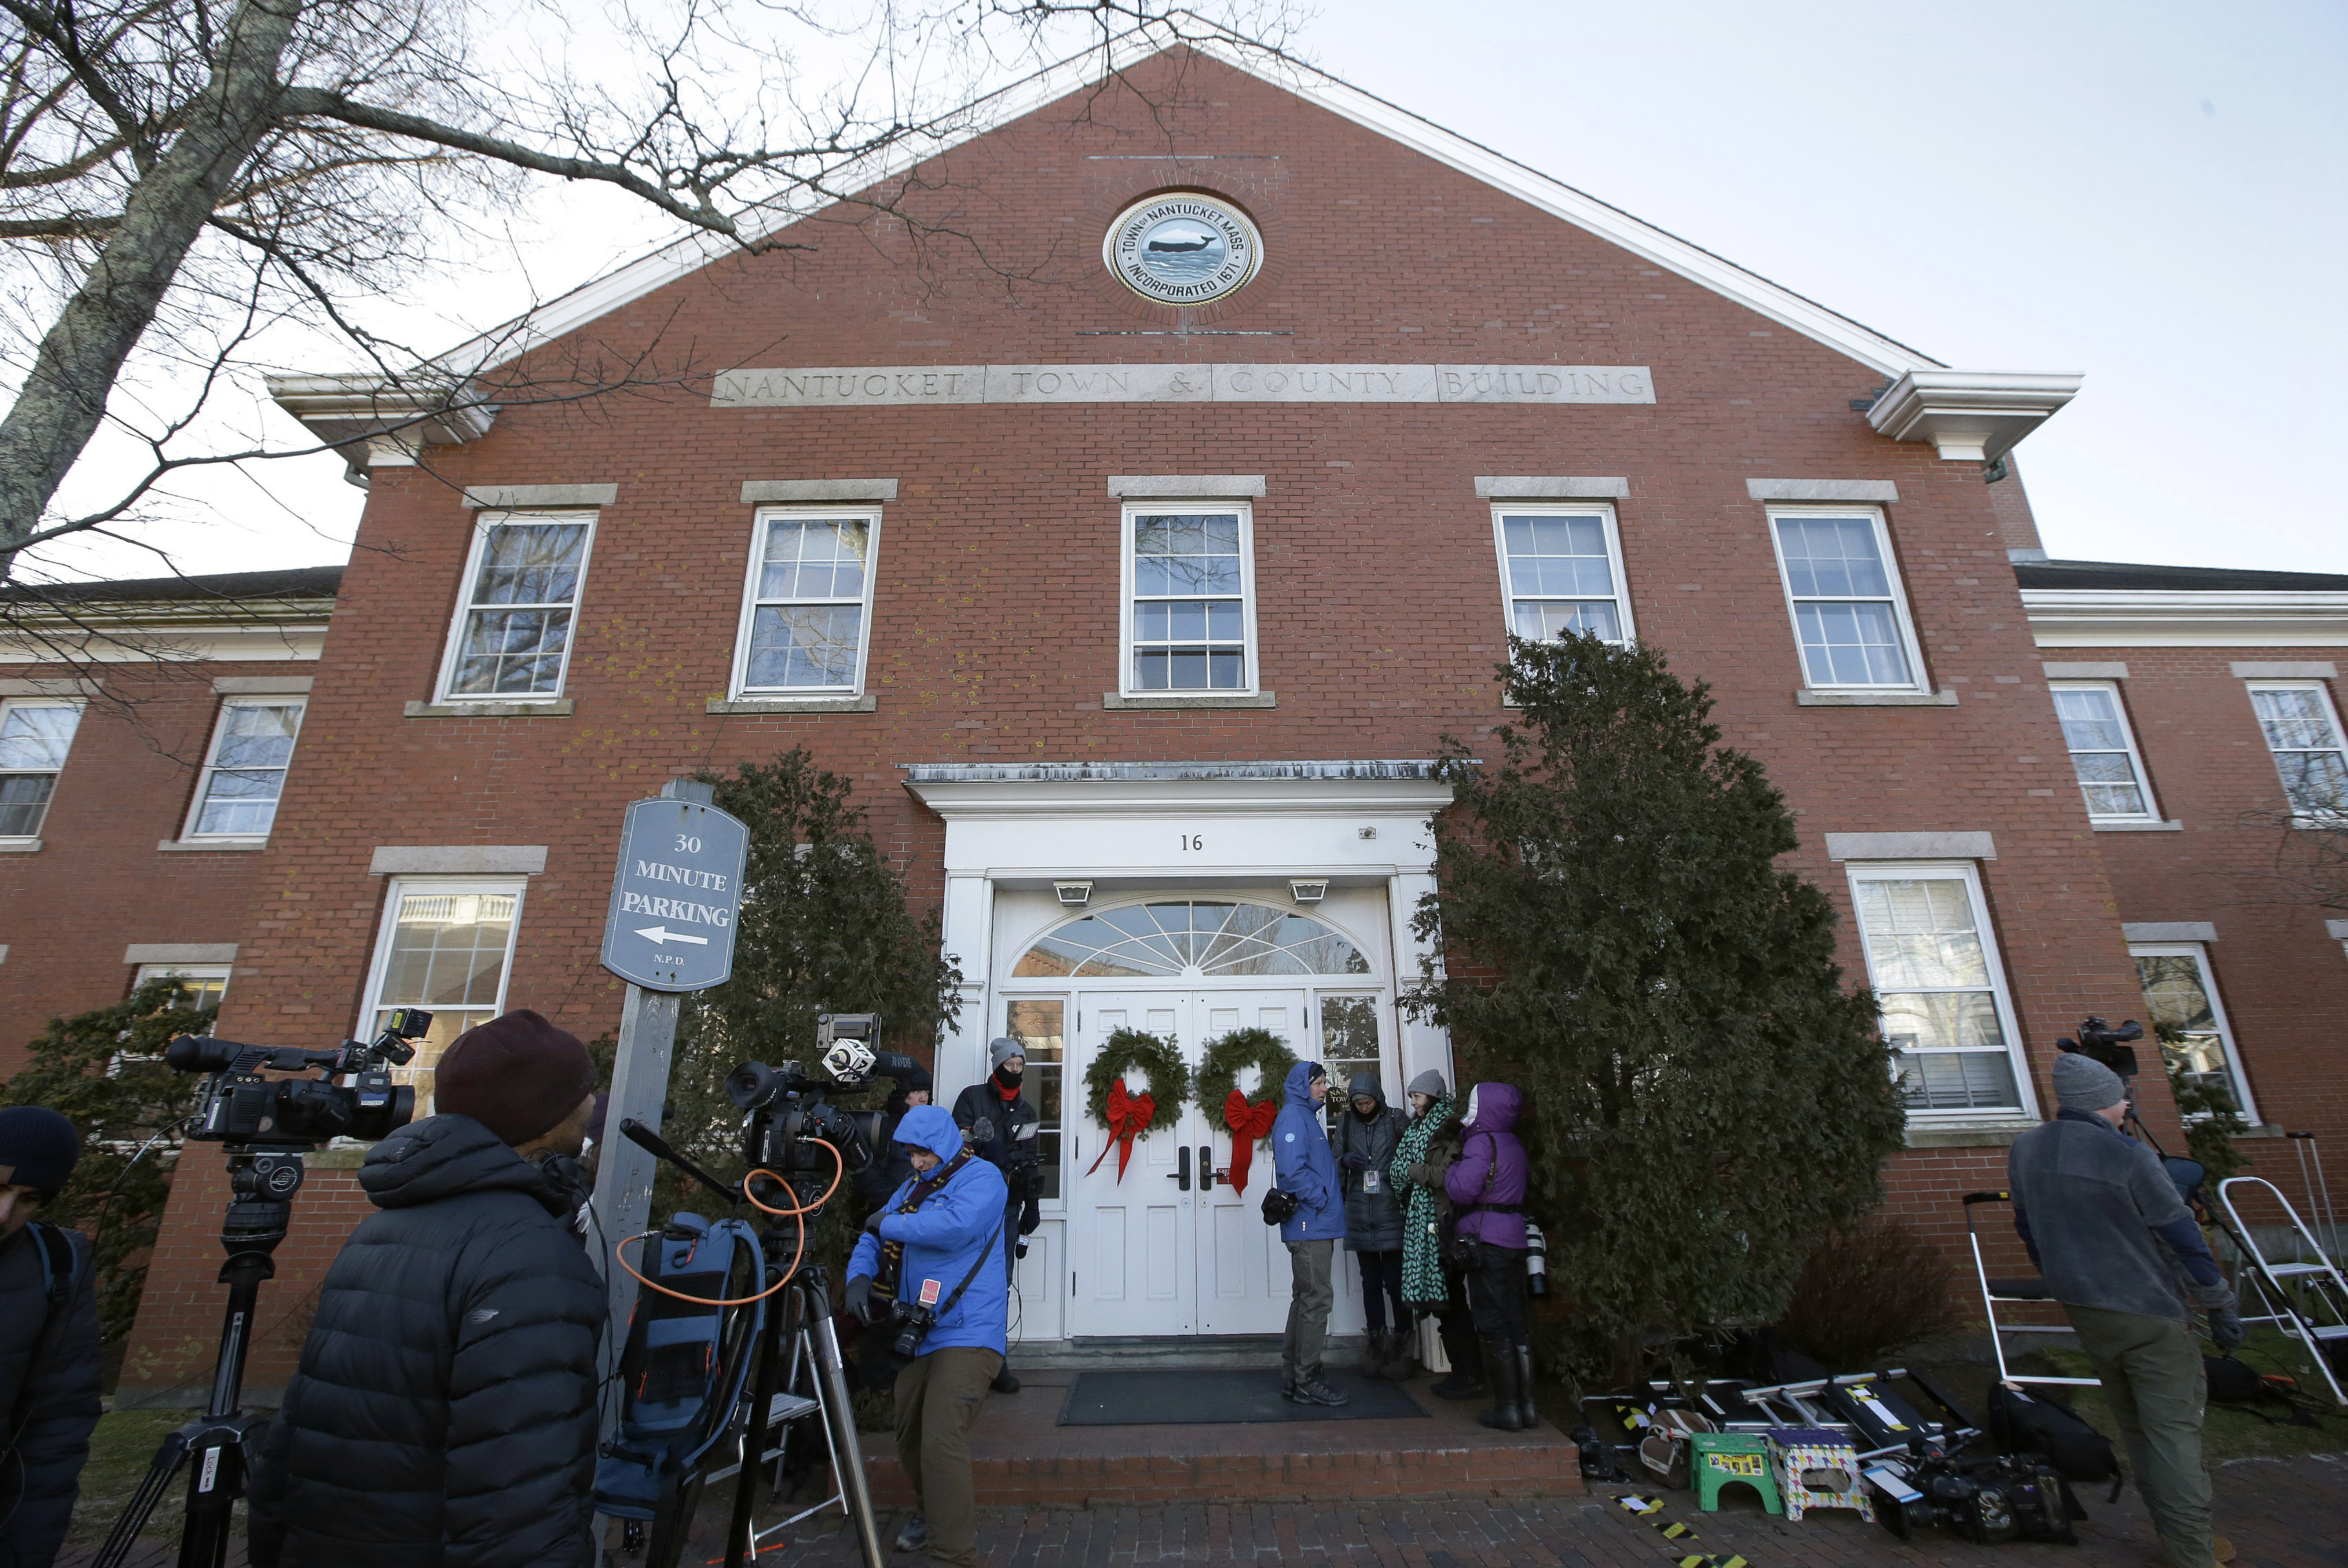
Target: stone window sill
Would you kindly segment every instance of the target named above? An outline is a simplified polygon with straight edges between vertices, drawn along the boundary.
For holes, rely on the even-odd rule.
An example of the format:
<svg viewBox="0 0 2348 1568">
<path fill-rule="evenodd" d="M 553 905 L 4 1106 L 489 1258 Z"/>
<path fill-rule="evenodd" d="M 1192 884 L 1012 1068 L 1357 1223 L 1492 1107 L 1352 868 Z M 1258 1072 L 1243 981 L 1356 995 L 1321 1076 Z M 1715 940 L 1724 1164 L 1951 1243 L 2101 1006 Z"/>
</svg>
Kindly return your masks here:
<svg viewBox="0 0 2348 1568">
<path fill-rule="evenodd" d="M 1908 1125 L 1904 1137 L 1905 1147 L 1914 1149 L 2009 1147 L 2020 1134 L 2042 1124 L 2034 1119 L 2001 1118 L 1975 1122 L 1940 1122 Z"/>
<path fill-rule="evenodd" d="M 877 710 L 877 694 L 776 697 L 747 696 L 732 699 L 708 698 L 705 711 L 718 715 L 746 715 L 842 712 L 873 712 Z"/>
<path fill-rule="evenodd" d="M 567 697 L 543 701 L 496 701 L 435 703 L 410 701 L 404 706 L 405 717 L 427 719 L 523 717 L 565 717 L 574 713 L 574 699 Z"/>
<path fill-rule="evenodd" d="M 44 841 L 37 838 L 0 840 L 0 853 L 10 852 L 38 852 L 44 848 Z"/>
<path fill-rule="evenodd" d="M 171 852 L 238 851 L 259 851 L 266 849 L 268 841 L 264 838 L 233 840 L 167 840 L 160 841 L 157 846 L 158 851 Z"/>
<path fill-rule="evenodd" d="M 2183 831 L 2181 820 L 2129 820 L 2125 821 L 2091 821 L 2092 830 L 2098 832 L 2151 832 Z"/>
<path fill-rule="evenodd" d="M 1798 707 L 1954 707 L 1959 705 L 1959 696 L 1952 689 L 1930 693 L 1857 691 L 1825 691 L 1804 688 L 1795 694 Z"/>
<path fill-rule="evenodd" d="M 1275 709 L 1277 694 L 1269 690 L 1255 694 L 1179 693 L 1128 695 L 1104 693 L 1102 703 L 1105 710 L 1176 710 Z"/>
</svg>

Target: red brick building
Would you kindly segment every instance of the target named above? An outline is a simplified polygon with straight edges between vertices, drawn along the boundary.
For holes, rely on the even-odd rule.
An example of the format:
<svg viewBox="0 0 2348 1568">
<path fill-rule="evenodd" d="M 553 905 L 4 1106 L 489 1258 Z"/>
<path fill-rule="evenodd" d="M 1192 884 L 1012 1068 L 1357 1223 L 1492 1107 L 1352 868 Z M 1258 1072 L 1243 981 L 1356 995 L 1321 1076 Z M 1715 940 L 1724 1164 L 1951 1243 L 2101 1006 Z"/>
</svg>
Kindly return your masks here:
<svg viewBox="0 0 2348 1568">
<path fill-rule="evenodd" d="M 2070 397 L 2075 377 L 1956 370 L 1344 85 L 1196 53 L 1148 57 L 1104 89 L 1072 69 L 1008 93 L 922 171 L 940 229 L 916 249 L 897 220 L 808 225 L 817 249 L 745 260 L 681 244 L 554 304 L 505 342 L 626 362 L 690 345 L 712 372 L 688 393 L 504 409 L 414 440 L 367 437 L 387 397 L 342 377 L 285 380 L 278 396 L 366 469 L 371 493 L 236 954 L 223 1033 L 325 1046 L 407 1002 L 439 1009 L 433 1047 L 501 1006 L 531 1005 L 585 1036 L 616 1025 L 621 987 L 596 962 L 620 809 L 679 773 L 802 746 L 850 778 L 966 976 L 960 1029 L 938 1048 L 942 1088 L 977 1079 L 989 1036 L 1019 1033 L 1039 1079 L 1075 1074 L 1121 1022 L 1200 1042 L 1243 1022 L 1400 1085 L 1449 1048 L 1394 1007 L 1420 957 L 1407 921 L 1429 878 L 1427 758 L 1502 717 L 1491 673 L 1507 633 L 1580 625 L 1657 645 L 1716 691 L 1729 741 L 1762 758 L 1801 816 L 1798 863 L 1845 911 L 1845 966 L 1874 981 L 1910 1070 L 1912 1123 L 1893 1204 L 1940 1226 L 2040 1114 L 2052 1041 L 2084 1015 L 2145 1012 L 2128 922 L 2208 956 L 2258 1101 L 2341 1119 L 2318 1008 L 2344 981 L 2312 913 L 2213 908 L 2250 851 L 2226 802 L 2279 796 L 2275 765 L 2225 649 L 2168 641 L 2139 655 L 2125 616 L 2042 647 L 2041 613 L 2093 620 L 2094 570 L 2042 557 L 2008 448 Z M 1176 1182 L 1178 1150 L 1227 1151 L 1195 1111 L 1116 1181 L 1080 1112 L 1056 1128 L 1059 1181 L 1020 1278 L 1019 1338 L 1263 1332 L 1284 1313 L 1284 1262 L 1243 1200 Z M 180 1179 L 125 1383 L 165 1387 L 209 1365 L 221 1174 L 197 1157 Z M 2096 681 L 2136 719 L 2136 764 L 2182 836 L 2087 820 L 2072 754 L 2096 715 L 2058 722 L 2048 682 Z M 303 1195 L 252 1377 L 278 1381 L 299 1338 L 303 1300 L 360 1203 L 346 1171 L 324 1169 Z M 2311 669 L 2348 626 L 2336 580 L 2275 645 L 2243 656 Z M 2190 922 L 2300 944 L 2255 973 Z M 2066 674 L 2051 660 L 2119 664 L 2127 676 Z M 2194 888 L 2158 867 L 2198 853 Z"/>
</svg>

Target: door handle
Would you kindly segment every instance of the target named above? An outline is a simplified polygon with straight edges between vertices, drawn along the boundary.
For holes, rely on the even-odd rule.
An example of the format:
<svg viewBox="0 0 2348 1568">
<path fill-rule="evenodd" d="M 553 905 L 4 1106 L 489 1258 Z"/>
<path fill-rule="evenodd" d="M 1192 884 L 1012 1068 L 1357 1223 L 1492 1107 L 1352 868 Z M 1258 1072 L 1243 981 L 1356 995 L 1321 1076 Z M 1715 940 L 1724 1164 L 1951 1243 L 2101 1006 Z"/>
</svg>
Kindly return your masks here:
<svg viewBox="0 0 2348 1568">
<path fill-rule="evenodd" d="M 1189 1146 L 1180 1146 L 1178 1150 L 1178 1171 L 1167 1173 L 1167 1179 L 1176 1181 L 1179 1191 L 1187 1192 L 1191 1190 L 1191 1152 Z"/>
<path fill-rule="evenodd" d="M 1199 1186 L 1201 1191 L 1211 1191 L 1219 1173 L 1212 1164 L 1212 1144 L 1200 1146 L 1199 1152 L 1200 1166 L 1199 1176 Z"/>
</svg>

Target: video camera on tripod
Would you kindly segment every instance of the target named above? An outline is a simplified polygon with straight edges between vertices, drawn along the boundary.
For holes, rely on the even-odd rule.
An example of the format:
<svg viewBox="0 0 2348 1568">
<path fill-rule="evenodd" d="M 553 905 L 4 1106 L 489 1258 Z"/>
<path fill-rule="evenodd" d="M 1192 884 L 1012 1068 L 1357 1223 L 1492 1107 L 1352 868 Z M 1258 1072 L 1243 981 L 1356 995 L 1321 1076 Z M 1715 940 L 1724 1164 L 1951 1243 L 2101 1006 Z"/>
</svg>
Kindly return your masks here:
<svg viewBox="0 0 2348 1568">
<path fill-rule="evenodd" d="M 433 1014 L 424 1009 L 404 1008 L 390 1012 L 382 1033 L 369 1044 L 350 1041 L 330 1051 L 252 1046 L 211 1036 L 178 1036 L 166 1047 L 165 1062 L 175 1072 L 210 1074 L 198 1089 L 189 1140 L 304 1148 L 342 1135 L 377 1140 L 414 1118 L 414 1089 L 393 1085 L 387 1066 L 406 1066 L 417 1054 L 409 1042 L 428 1032 Z M 355 1083 L 341 1086 L 322 1078 L 266 1078 L 263 1073 L 313 1071 L 353 1075 Z"/>
<path fill-rule="evenodd" d="M 773 1066 L 755 1061 L 741 1063 L 725 1080 L 728 1097 L 745 1112 L 744 1157 L 752 1169 L 767 1169 L 785 1178 L 831 1174 L 830 1161 L 812 1146 L 828 1144 L 846 1171 L 860 1171 L 870 1164 L 880 1134 L 881 1110 L 834 1108 L 822 1098 L 829 1089 L 859 1090 L 875 1075 L 904 1079 L 922 1070 L 911 1057 L 874 1049 L 882 1021 L 878 1014 L 824 1014 L 818 1017 L 817 1054 L 826 1078 L 812 1077 L 795 1060 Z"/>
<path fill-rule="evenodd" d="M 2141 1070 L 2137 1054 L 2129 1043 L 2144 1038 L 2143 1026 L 2132 1018 L 2115 1028 L 2100 1017 L 2091 1015 L 2083 1019 L 2076 1038 L 2060 1038 L 2055 1042 L 2060 1052 L 2084 1054 L 2110 1069 L 2125 1081 L 2134 1078 Z"/>
</svg>

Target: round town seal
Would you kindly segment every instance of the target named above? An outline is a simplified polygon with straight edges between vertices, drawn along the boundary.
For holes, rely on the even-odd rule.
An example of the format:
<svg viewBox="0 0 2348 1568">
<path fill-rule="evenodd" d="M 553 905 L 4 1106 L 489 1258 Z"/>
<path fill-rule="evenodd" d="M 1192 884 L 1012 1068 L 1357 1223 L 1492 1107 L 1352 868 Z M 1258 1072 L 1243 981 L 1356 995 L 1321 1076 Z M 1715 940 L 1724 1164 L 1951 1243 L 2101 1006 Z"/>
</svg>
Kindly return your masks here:
<svg viewBox="0 0 2348 1568">
<path fill-rule="evenodd" d="M 1123 284 L 1146 298 L 1167 305 L 1198 305 L 1224 298 L 1246 284 L 1257 271 L 1262 256 L 1262 239 L 1252 222 L 1222 198 L 1197 191 L 1159 195 L 1129 207 L 1114 222 L 1103 242 L 1104 263 Z"/>
</svg>

